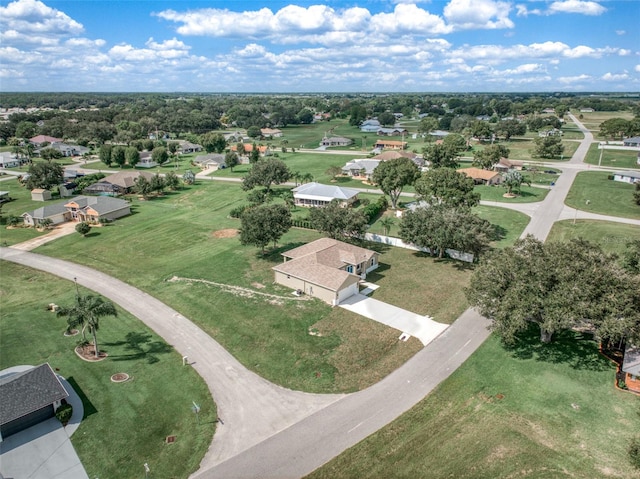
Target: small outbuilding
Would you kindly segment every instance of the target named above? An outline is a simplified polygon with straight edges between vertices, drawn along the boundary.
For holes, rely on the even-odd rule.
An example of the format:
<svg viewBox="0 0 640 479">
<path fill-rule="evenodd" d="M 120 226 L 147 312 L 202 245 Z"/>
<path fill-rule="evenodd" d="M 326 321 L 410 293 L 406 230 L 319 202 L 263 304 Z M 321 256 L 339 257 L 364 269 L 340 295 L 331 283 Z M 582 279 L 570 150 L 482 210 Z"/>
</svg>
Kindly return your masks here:
<svg viewBox="0 0 640 479">
<path fill-rule="evenodd" d="M 2 398 L 2 407 L 0 407 L 0 440 L 44 421 L 54 416 L 56 410 L 69 395 L 49 364 L 46 363 L 23 372 L 11 374 L 0 378 L 0 398 Z"/>
<path fill-rule="evenodd" d="M 636 171 L 621 171 L 613 173 L 613 180 L 615 181 L 624 182 L 628 183 L 633 184 L 640 181 L 640 172 Z"/>
<path fill-rule="evenodd" d="M 50 191 L 45 189 L 40 188 L 36 188 L 31 191 L 31 197 L 32 201 L 44 201 L 51 200 L 52 196 Z"/>
</svg>

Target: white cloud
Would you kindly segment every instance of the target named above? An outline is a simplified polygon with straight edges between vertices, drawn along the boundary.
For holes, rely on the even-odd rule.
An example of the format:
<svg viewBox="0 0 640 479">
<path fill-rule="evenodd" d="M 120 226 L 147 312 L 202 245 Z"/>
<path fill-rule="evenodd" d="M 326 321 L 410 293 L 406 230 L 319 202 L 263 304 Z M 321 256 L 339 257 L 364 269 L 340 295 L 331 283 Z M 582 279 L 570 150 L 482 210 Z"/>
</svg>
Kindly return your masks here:
<svg viewBox="0 0 640 479">
<path fill-rule="evenodd" d="M 608 72 L 601 77 L 602 80 L 607 81 L 616 81 L 627 80 L 631 77 L 626 73 L 618 74 L 613 74 L 609 72 Z"/>
<path fill-rule="evenodd" d="M 634 69 L 635 71 L 640 73 L 640 64 L 639 64 L 635 66 Z"/>
<path fill-rule="evenodd" d="M 440 17 L 431 13 L 412 4 L 398 4 L 392 13 L 380 13 L 373 16 L 370 23 L 373 31 L 388 34 L 403 33 L 434 34 L 438 34 L 449 33 L 451 30 Z"/>
<path fill-rule="evenodd" d="M 510 3 L 500 1 L 486 0 L 452 0 L 444 8 L 443 12 L 444 16 L 449 23 L 458 29 L 489 29 L 514 28 L 514 24 L 509 18 L 511 7 Z"/>
<path fill-rule="evenodd" d="M 626 31 L 624 30 L 616 30 L 616 34 L 620 36 L 625 35 L 626 33 Z"/>
<path fill-rule="evenodd" d="M 25 35 L 31 34 L 42 35 L 57 35 L 55 36 L 76 35 L 82 33 L 84 29 L 82 25 L 60 11 L 49 7 L 37 0 L 18 0 L 8 4 L 6 7 L 0 7 L 0 26 L 2 31 L 15 30 Z"/>
<path fill-rule="evenodd" d="M 562 13 L 573 13 L 594 16 L 600 15 L 607 11 L 607 9 L 598 3 L 593 1 L 573 0 L 565 0 L 561 1 L 554 1 L 549 7 L 548 12 L 549 14 Z"/>
<path fill-rule="evenodd" d="M 538 9 L 538 8 L 529 10 L 528 6 L 523 4 L 516 5 L 517 16 L 539 15 L 570 14 L 579 14 L 591 16 L 597 16 L 604 13 L 608 10 L 599 3 L 594 1 L 574 0 L 560 0 L 552 2 L 546 10 Z"/>
<path fill-rule="evenodd" d="M 592 77 L 588 75 L 584 74 L 580 74 L 582 75 L 571 76 L 567 76 L 559 77 L 558 76 L 557 81 L 564 84 L 568 84 L 573 83 L 587 81 L 592 79 Z"/>
</svg>

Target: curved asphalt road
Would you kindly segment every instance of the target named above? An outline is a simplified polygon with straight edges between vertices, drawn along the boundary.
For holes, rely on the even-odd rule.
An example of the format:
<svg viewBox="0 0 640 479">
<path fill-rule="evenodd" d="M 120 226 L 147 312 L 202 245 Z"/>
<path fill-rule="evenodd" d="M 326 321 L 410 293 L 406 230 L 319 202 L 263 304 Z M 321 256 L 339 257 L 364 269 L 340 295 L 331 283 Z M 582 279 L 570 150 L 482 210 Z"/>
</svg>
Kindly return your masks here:
<svg viewBox="0 0 640 479">
<path fill-rule="evenodd" d="M 11 248 L 1 247 L 0 259 L 41 270 L 72 281 L 76 278 L 78 283 L 108 298 L 144 322 L 182 355 L 186 355 L 191 364 L 206 382 L 216 403 L 219 417 L 225 422 L 218 424 L 213 442 L 200 467 L 205 469 L 236 455 L 343 397 L 343 395 L 329 395 L 309 394 L 290 390 L 274 385 L 246 368 L 199 327 L 157 299 L 121 281 L 93 269 L 62 260 Z"/>
<path fill-rule="evenodd" d="M 76 277 L 79 283 L 109 298 L 142 320 L 184 355 L 188 355 L 193 366 L 209 385 L 225 425 L 219 425 L 213 443 L 194 478 L 295 478 L 309 473 L 393 420 L 416 404 L 466 360 L 488 336 L 489 321 L 472 310 L 468 310 L 440 336 L 397 370 L 378 383 L 362 391 L 349 395 L 312 395 L 279 388 L 247 370 L 209 336 L 188 320 L 156 299 L 109 276 L 72 263 L 7 248 L 0 248 L 0 258 L 43 270 L 71 280 Z M 546 238 L 554 222 L 567 214 L 564 200 L 593 139 L 592 135 L 575 117 L 570 116 L 586 136 L 566 167 L 555 165 L 563 170 L 556 184 L 544 201 L 525 210 L 533 218 L 521 236 L 532 234 L 542 240 Z"/>
</svg>

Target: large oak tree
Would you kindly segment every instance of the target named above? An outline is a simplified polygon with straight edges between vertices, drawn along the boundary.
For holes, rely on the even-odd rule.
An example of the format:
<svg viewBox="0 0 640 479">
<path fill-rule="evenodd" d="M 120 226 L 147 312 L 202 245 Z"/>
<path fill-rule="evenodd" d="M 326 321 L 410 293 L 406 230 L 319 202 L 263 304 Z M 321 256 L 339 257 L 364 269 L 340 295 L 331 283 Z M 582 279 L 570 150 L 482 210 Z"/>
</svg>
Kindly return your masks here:
<svg viewBox="0 0 640 479">
<path fill-rule="evenodd" d="M 400 195 L 405 186 L 413 185 L 420 175 L 420 171 L 414 162 L 408 158 L 403 157 L 393 160 L 382 162 L 374 169 L 372 179 L 379 186 L 382 191 L 390 197 L 393 209 L 395 209 Z"/>
<path fill-rule="evenodd" d="M 474 272 L 466 293 L 471 304 L 493 321 L 491 328 L 508 343 L 515 342 L 519 333 L 523 332 L 532 324 L 539 326 L 541 342 L 550 342 L 555 333 L 568 329 L 577 328 L 594 332 L 600 337 L 615 340 L 625 338 L 640 339 L 640 276 L 631 274 L 623 269 L 612 255 L 607 254 L 598 246 L 580 239 L 574 239 L 569 242 L 543 243 L 533 237 L 529 236 L 510 247 L 488 253 Z"/>
</svg>

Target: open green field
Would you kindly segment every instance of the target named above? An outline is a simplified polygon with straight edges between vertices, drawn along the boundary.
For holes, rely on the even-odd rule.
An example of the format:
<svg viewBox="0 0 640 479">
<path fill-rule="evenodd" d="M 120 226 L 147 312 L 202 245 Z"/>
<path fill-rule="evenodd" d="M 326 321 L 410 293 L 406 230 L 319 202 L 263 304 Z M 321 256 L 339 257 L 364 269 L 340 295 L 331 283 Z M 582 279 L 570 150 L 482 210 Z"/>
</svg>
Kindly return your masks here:
<svg viewBox="0 0 640 479">
<path fill-rule="evenodd" d="M 640 207 L 633 202 L 633 196 L 634 186 L 627 183 L 609 180 L 607 172 L 592 171 L 578 173 L 565 201 L 568 206 L 581 210 L 595 213 L 628 218 L 640 219 Z"/>
<path fill-rule="evenodd" d="M 537 158 L 533 157 L 534 144 L 532 139 L 537 138 L 537 133 L 533 132 L 529 138 L 516 138 L 506 142 L 502 141 L 497 144 L 504 146 L 510 150 L 509 159 L 531 162 L 546 162 L 565 161 L 569 160 L 576 150 L 579 144 L 578 141 L 573 140 L 569 137 L 563 139 L 564 151 L 562 157 L 552 158 L 554 159 Z"/>
<path fill-rule="evenodd" d="M 590 147 L 585 159 L 585 163 L 607 167 L 631 169 L 640 169 L 640 164 L 637 163 L 638 153 L 637 151 L 620 150 L 610 149 L 599 149 L 597 143 L 593 143 Z"/>
<path fill-rule="evenodd" d="M 525 203 L 541 201 L 545 198 L 549 191 L 548 189 L 540 188 L 523 184 L 517 197 L 511 198 L 505 198 L 503 195 L 508 191 L 503 186 L 499 185 L 495 186 L 479 185 L 474 188 L 474 191 L 480 194 L 483 201 L 491 201 L 507 203 Z"/>
<path fill-rule="evenodd" d="M 79 358 L 73 350 L 81 336 L 65 337 L 66 320 L 45 309 L 51 302 L 64 306 L 74 304 L 76 291 L 73 283 L 43 273 L 6 262 L 0 262 L 2 307 L 0 317 L 0 369 L 18 365 L 38 365 L 46 362 L 70 382 L 83 401 L 85 417 L 71 440 L 89 476 L 104 478 L 140 477 L 143 463 L 148 462 L 157 477 L 187 478 L 196 469 L 209 446 L 216 427 L 217 413 L 207 386 L 192 368 L 182 366 L 181 356 L 145 325 L 121 309 L 116 317 L 101 318 L 98 342 L 109 357 L 99 362 L 89 363 Z M 111 383 L 110 376 L 120 372 L 128 373 L 131 379 L 123 383 Z M 191 409 L 192 400 L 201 406 L 199 426 Z M 165 445 L 167 435 L 177 435 L 177 442 Z"/>
<path fill-rule="evenodd" d="M 581 113 L 577 110 L 571 111 L 587 129 L 595 132 L 599 132 L 600 124 L 605 121 L 614 118 L 622 118 L 628 120 L 633 119 L 633 113 L 630 111 L 618 111 L 614 112 L 608 111 L 598 111 Z"/>
<path fill-rule="evenodd" d="M 431 394 L 404 415 L 339 456 L 307 477 L 311 479 L 330 478 L 474 478 L 594 478 L 599 477 L 640 478 L 640 471 L 631 469 L 626 451 L 630 441 L 640 430 L 640 397 L 614 389 L 615 365 L 599 354 L 596 343 L 573 333 L 560 334 L 550 345 L 542 345 L 535 331 L 520 340 L 514 348 L 508 350 L 493 335 L 457 370 Z"/>
<path fill-rule="evenodd" d="M 310 174 L 313 176 L 313 180 L 322 183 L 329 183 L 332 177 L 325 173 L 330 166 L 337 166 L 341 168 L 349 161 L 356 158 L 366 158 L 368 155 L 356 154 L 352 155 L 323 153 L 295 152 L 297 153 L 279 153 L 279 159 L 283 161 L 293 173 Z M 215 171 L 210 176 L 225 178 L 241 178 L 245 176 L 252 166 L 247 164 L 243 164 L 234 167 L 233 172 L 228 168 Z M 361 181 L 354 180 L 350 178 L 340 177 L 336 183 L 342 186 L 364 187 Z"/>
<path fill-rule="evenodd" d="M 422 346 L 415 338 L 406 343 L 397 341 L 398 332 L 339 308 L 332 308 L 317 300 L 296 301 L 287 289 L 273 283 L 272 267 L 281 261 L 280 252 L 319 237 L 316 232 L 294 228 L 283 238 L 278 249 L 263 258 L 255 247 L 241 246 L 237 237 L 217 234 L 223 230 L 236 230 L 240 221 L 228 218 L 228 211 L 245 202 L 245 193 L 237 185 L 220 182 L 202 182 L 192 187 L 152 201 L 134 201 L 132 215 L 103 228 L 94 228 L 88 238 L 73 234 L 38 248 L 37 252 L 82 263 L 108 273 L 144 290 L 172 306 L 204 329 L 249 368 L 278 384 L 295 389 L 318 392 L 351 391 L 374 383 L 396 368 Z M 412 251 L 374 245 L 381 250 L 380 267 L 373 276 L 381 287 L 376 293 L 379 298 L 421 314 L 430 314 L 440 321 L 450 323 L 467 308 L 462 289 L 467 283 L 470 272 L 455 264 L 426 257 L 416 258 Z M 174 276 L 244 286 L 247 290 L 281 295 L 283 299 L 276 302 L 258 295 L 238 296 L 212 285 L 182 281 L 168 282 Z M 311 329 L 322 330 L 322 336 L 309 335 Z M 419 274 L 406 273 L 420 263 Z"/>
<path fill-rule="evenodd" d="M 621 254 L 625 251 L 627 243 L 633 240 L 640 239 L 640 226 L 605 221 L 589 220 L 577 220 L 575 223 L 571 220 L 565 220 L 554 223 L 547 241 L 568 241 L 574 238 L 582 238 L 597 244 L 601 246 L 605 251 L 612 253 Z"/>
</svg>

